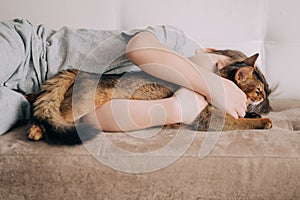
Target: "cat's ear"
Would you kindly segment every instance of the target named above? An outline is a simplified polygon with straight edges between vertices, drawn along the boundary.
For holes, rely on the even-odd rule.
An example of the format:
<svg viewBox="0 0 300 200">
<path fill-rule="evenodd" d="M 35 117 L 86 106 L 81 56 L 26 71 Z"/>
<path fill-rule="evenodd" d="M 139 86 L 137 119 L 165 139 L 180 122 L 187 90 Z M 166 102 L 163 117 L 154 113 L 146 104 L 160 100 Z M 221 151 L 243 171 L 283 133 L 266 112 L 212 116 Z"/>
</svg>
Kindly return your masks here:
<svg viewBox="0 0 300 200">
<path fill-rule="evenodd" d="M 235 75 L 235 79 L 237 82 L 238 83 L 242 83 L 246 81 L 248 79 L 246 78 L 252 77 L 254 69 L 253 67 L 245 66 L 247 67 L 242 67 L 238 69 Z"/>
<path fill-rule="evenodd" d="M 246 58 L 243 62 L 249 66 L 255 66 L 255 63 L 259 55 L 257 52 L 256 54 L 255 54 L 250 57 Z"/>
</svg>

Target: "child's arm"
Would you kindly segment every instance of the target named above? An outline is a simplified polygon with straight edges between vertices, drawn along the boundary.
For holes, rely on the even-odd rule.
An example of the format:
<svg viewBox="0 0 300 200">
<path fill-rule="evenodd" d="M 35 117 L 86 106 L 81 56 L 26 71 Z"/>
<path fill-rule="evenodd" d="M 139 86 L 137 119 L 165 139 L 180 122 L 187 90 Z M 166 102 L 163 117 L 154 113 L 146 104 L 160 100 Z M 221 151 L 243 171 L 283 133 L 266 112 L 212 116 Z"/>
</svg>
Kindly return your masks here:
<svg viewBox="0 0 300 200">
<path fill-rule="evenodd" d="M 195 91 L 204 96 L 213 105 L 226 112 L 236 118 L 245 116 L 246 104 L 247 100 L 245 94 L 232 82 L 226 79 L 222 78 L 203 68 L 197 66 L 187 59 L 173 51 L 164 45 L 163 46 L 151 32 L 141 32 L 135 36 L 129 41 L 126 52 L 129 59 L 144 71 L 152 75 L 167 81 L 177 84 Z"/>
<path fill-rule="evenodd" d="M 89 113 L 82 118 L 82 121 L 86 123 L 93 124 L 97 129 L 99 124 L 100 125 L 99 129 L 103 131 L 129 131 L 138 130 L 160 125 L 178 123 L 191 124 L 194 120 L 207 105 L 208 104 L 202 96 L 190 90 L 182 88 L 177 91 L 173 97 L 156 100 L 138 100 L 116 99 L 107 102 L 96 110 L 95 113 Z"/>
</svg>

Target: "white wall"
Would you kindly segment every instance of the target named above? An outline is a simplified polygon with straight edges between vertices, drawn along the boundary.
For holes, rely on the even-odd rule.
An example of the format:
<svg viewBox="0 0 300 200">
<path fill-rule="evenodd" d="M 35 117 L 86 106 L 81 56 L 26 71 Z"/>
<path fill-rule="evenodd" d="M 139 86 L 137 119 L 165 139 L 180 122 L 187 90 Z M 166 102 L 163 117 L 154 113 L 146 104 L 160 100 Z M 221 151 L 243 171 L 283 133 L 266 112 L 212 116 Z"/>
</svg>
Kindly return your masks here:
<svg viewBox="0 0 300 200">
<path fill-rule="evenodd" d="M 44 24 L 52 28 L 58 29 L 63 26 L 69 26 L 79 28 L 84 27 L 84 28 L 107 29 L 117 29 L 120 27 L 119 22 L 120 17 L 119 14 L 119 0 L 0 0 L 0 20 L 6 20 L 16 18 L 24 18 L 28 19 L 35 24 Z"/>
<path fill-rule="evenodd" d="M 127 29 L 144 26 L 151 24 L 172 24 L 179 27 L 202 45 L 208 47 L 231 48 L 239 49 L 250 55 L 251 53 L 260 52 L 260 57 L 259 64 L 265 73 L 271 85 L 280 84 L 277 93 L 280 94 L 276 97 L 291 98 L 300 98 L 300 93 L 298 87 L 300 87 L 300 78 L 298 78 L 300 71 L 299 63 L 300 51 L 300 15 L 299 11 L 300 5 L 300 1 L 296 0 L 0 0 L 0 20 L 12 19 L 17 17 L 26 18 L 36 24 L 42 23 L 52 28 L 59 28 L 66 25 L 73 27 L 80 27 L 102 29 Z"/>
</svg>

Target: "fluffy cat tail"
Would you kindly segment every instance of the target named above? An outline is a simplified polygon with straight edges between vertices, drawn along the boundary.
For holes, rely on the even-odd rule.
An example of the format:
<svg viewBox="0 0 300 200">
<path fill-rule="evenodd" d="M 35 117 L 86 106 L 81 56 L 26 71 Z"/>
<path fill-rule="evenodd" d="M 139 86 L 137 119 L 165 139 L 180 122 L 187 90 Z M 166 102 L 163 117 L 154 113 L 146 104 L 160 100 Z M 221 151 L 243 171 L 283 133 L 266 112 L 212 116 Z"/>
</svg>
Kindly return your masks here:
<svg viewBox="0 0 300 200">
<path fill-rule="evenodd" d="M 76 127 L 74 122 L 73 117 L 67 117 L 61 110 L 61 106 L 66 97 L 66 94 L 72 93 L 73 86 L 77 75 L 79 70 L 73 69 L 62 71 L 44 83 L 41 89 L 41 92 L 36 99 L 33 104 L 34 108 L 34 114 L 35 121 L 43 127 L 43 132 L 46 140 L 50 143 L 71 145 L 80 144 L 85 141 L 89 140 L 99 133 L 99 131 L 88 124 L 79 123 Z M 84 132 L 84 134 L 79 135 L 78 132 Z"/>
<path fill-rule="evenodd" d="M 34 105 L 34 118 L 40 122 L 45 122 L 56 132 L 65 132 L 74 129 L 74 124 L 73 120 L 69 121 L 62 115 L 60 108 L 61 104 L 65 97 L 66 92 L 72 87 L 77 76 L 78 70 L 73 69 L 71 70 L 65 70 L 60 72 L 55 76 L 45 82 L 41 89 L 41 93 L 35 101 L 33 107 Z M 59 82 L 61 84 L 56 84 Z"/>
<path fill-rule="evenodd" d="M 65 129 L 64 132 L 60 132 L 53 130 L 53 127 L 46 123 L 42 125 L 47 131 L 45 134 L 45 138 L 48 143 L 57 145 L 58 144 L 67 145 L 71 146 L 81 144 L 86 141 L 88 141 L 95 137 L 99 132 L 100 131 L 87 124 L 78 124 L 76 127 L 74 126 L 68 129 Z M 85 133 L 83 134 L 78 134 L 78 132 Z M 51 132 L 48 131 L 51 130 Z"/>
</svg>

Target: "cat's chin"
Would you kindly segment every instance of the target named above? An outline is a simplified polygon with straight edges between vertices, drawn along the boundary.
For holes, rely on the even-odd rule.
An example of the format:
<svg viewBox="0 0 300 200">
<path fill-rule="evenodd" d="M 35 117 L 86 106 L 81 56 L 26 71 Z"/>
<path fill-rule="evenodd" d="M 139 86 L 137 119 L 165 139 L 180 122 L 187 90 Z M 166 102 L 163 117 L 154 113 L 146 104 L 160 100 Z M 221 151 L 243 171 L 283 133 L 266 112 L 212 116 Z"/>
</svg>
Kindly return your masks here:
<svg viewBox="0 0 300 200">
<path fill-rule="evenodd" d="M 255 108 L 256 107 L 262 103 L 264 99 L 263 99 L 259 101 L 254 101 L 248 100 L 248 103 L 247 110 L 250 111 L 254 110 Z"/>
</svg>

